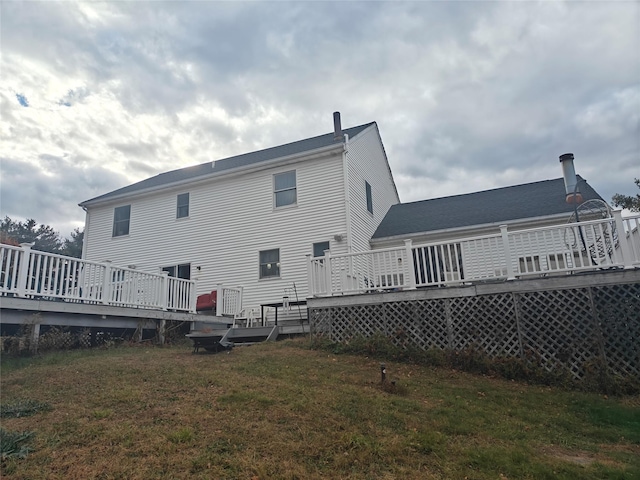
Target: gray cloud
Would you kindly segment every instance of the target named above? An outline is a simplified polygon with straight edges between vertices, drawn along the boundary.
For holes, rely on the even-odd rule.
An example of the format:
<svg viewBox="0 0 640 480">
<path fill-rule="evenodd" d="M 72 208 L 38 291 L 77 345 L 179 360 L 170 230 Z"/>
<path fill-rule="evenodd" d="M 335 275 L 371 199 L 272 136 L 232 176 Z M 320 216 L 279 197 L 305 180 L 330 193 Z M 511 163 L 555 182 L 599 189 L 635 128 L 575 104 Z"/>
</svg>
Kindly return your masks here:
<svg viewBox="0 0 640 480">
<path fill-rule="evenodd" d="M 330 132 L 332 111 L 341 110 L 345 127 L 377 120 L 403 202 L 561 176 L 557 156 L 570 151 L 576 154 L 576 167 L 607 199 L 617 192 L 630 192 L 640 164 L 640 60 L 638 56 L 640 3 L 634 2 L 108 2 L 57 3 L 2 2 L 3 77 L 0 84 L 2 181 L 2 215 L 35 216 L 39 222 L 81 222 L 85 214 L 74 204 L 160 172 Z M 20 105 L 17 94 L 28 100 L 29 108 Z"/>
</svg>

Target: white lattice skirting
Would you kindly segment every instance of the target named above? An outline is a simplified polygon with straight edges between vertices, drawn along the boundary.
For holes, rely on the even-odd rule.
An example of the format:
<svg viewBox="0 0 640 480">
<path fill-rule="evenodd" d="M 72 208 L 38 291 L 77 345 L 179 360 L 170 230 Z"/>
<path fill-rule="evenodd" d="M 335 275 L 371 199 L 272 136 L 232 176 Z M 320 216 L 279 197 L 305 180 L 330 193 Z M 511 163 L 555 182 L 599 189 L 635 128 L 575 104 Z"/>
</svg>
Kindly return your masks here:
<svg viewBox="0 0 640 480">
<path fill-rule="evenodd" d="M 596 361 L 605 362 L 610 373 L 625 376 L 640 377 L 640 280 L 640 271 L 602 273 L 581 277 L 577 276 L 564 279 L 546 279 L 453 289 L 434 289 L 371 295 L 327 298 L 310 304 L 311 333 L 327 336 L 333 341 L 344 342 L 359 336 L 368 337 L 379 331 L 399 346 L 410 346 L 422 349 L 437 348 L 458 351 L 471 347 L 481 350 L 491 357 L 536 357 L 547 370 L 565 369 L 578 379 L 585 375 L 585 366 Z"/>
</svg>

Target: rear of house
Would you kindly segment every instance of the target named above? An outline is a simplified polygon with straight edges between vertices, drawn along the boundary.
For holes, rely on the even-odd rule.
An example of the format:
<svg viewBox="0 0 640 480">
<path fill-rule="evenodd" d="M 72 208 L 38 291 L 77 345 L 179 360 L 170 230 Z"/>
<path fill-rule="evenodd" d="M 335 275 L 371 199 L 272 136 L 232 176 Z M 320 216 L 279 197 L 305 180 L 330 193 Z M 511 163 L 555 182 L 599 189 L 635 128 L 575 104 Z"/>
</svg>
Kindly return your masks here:
<svg viewBox="0 0 640 480">
<path fill-rule="evenodd" d="M 334 121 L 334 132 L 276 147 L 162 174 L 82 203 L 86 211 L 84 259 L 110 262 L 149 272 L 168 271 L 169 275 L 196 280 L 198 294 L 209 292 L 219 284 L 242 287 L 245 307 L 281 301 L 283 296 L 297 296 L 301 300 L 307 297 L 307 255 L 320 256 L 326 249 L 338 254 L 368 249 L 371 236 L 389 208 L 399 201 L 376 123 L 341 130 L 339 115 Z"/>
</svg>

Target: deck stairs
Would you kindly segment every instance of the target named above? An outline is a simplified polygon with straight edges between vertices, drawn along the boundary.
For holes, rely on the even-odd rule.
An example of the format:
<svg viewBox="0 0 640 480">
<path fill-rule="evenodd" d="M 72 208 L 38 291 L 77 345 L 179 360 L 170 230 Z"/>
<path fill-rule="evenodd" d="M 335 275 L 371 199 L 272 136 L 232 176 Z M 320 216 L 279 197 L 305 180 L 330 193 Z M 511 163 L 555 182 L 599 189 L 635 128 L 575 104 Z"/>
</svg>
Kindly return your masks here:
<svg viewBox="0 0 640 480">
<path fill-rule="evenodd" d="M 288 336 L 308 333 L 309 329 L 308 322 L 300 322 L 300 320 L 280 320 L 277 325 L 268 321 L 264 326 L 259 321 L 247 322 L 229 317 L 203 316 L 203 319 L 192 323 L 190 333 L 185 335 L 193 342 L 195 354 L 201 348 L 213 352 L 221 351 L 236 346 L 249 345 L 267 341 L 276 341 L 280 335 Z"/>
<path fill-rule="evenodd" d="M 279 327 L 275 325 L 270 326 L 215 328 L 207 328 L 199 330 L 193 330 L 185 336 L 192 341 L 194 346 L 194 353 L 198 352 L 199 348 L 215 352 L 231 348 L 235 346 L 249 345 L 267 341 L 275 341 L 279 333 Z"/>
</svg>

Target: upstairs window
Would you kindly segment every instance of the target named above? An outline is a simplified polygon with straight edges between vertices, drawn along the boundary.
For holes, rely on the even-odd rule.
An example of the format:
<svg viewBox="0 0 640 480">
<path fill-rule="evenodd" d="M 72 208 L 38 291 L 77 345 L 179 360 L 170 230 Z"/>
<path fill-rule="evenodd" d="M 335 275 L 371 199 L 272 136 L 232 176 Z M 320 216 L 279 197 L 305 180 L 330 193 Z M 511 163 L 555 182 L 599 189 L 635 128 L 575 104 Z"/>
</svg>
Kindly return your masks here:
<svg viewBox="0 0 640 480">
<path fill-rule="evenodd" d="M 366 199 L 367 205 L 367 209 L 372 215 L 373 213 L 372 189 L 371 185 L 367 182 L 365 180 Z"/>
<path fill-rule="evenodd" d="M 276 208 L 279 207 L 296 204 L 297 200 L 296 175 L 296 171 L 294 170 L 274 175 L 274 204 Z"/>
<path fill-rule="evenodd" d="M 116 207 L 114 210 L 113 233 L 112 234 L 113 237 L 128 235 L 129 233 L 131 205 L 124 205 L 126 206 Z"/>
<path fill-rule="evenodd" d="M 280 276 L 280 266 L 279 249 L 272 249 L 274 250 L 259 251 L 259 259 L 260 263 L 259 270 L 259 278 L 274 278 Z"/>
<path fill-rule="evenodd" d="M 183 218 L 189 216 L 189 193 L 182 193 L 177 196 L 177 213 L 176 218 Z"/>
</svg>

